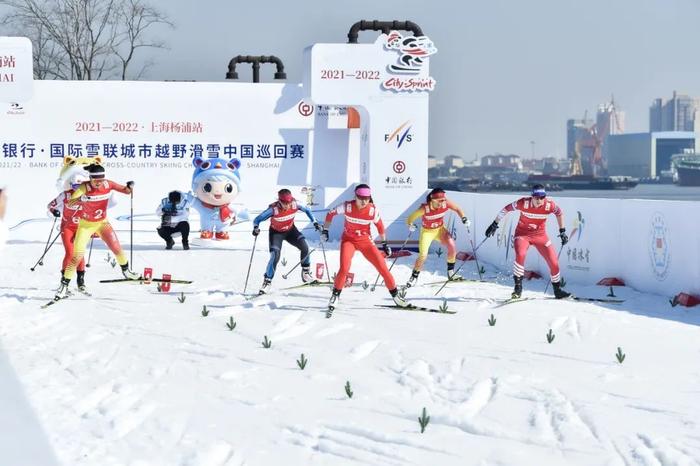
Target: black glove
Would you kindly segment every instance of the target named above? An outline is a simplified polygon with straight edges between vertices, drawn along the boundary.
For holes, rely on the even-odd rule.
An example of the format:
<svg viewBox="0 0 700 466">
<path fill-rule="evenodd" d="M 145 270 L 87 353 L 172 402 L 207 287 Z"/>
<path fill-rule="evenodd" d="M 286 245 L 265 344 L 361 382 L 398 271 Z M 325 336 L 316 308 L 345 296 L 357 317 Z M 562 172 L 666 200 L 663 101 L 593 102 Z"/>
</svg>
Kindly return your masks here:
<svg viewBox="0 0 700 466">
<path fill-rule="evenodd" d="M 566 234 L 566 229 L 564 228 L 560 228 L 558 237 L 559 236 L 561 240 L 561 245 L 563 246 L 567 244 L 568 242 L 568 237 Z"/>
<path fill-rule="evenodd" d="M 61 215 L 60 211 L 56 209 L 53 209 L 50 211 L 54 217 L 59 218 Z"/>
<path fill-rule="evenodd" d="M 258 236 L 260 232 L 260 230 L 259 226 L 255 225 L 253 230 L 252 233 L 253 236 Z"/>
<path fill-rule="evenodd" d="M 313 224 L 314 228 L 316 231 L 320 231 L 322 230 L 322 226 L 317 222 L 314 222 Z"/>
<path fill-rule="evenodd" d="M 498 223 L 497 221 L 493 221 L 487 229 L 485 233 L 486 238 L 487 237 L 489 237 L 493 236 L 498 228 Z"/>
<path fill-rule="evenodd" d="M 322 229 L 320 236 L 321 241 L 327 242 L 329 238 L 329 233 L 327 229 Z"/>
<path fill-rule="evenodd" d="M 385 240 L 382 243 L 382 248 L 387 257 L 391 256 L 392 252 L 391 248 L 390 247 Z"/>
</svg>

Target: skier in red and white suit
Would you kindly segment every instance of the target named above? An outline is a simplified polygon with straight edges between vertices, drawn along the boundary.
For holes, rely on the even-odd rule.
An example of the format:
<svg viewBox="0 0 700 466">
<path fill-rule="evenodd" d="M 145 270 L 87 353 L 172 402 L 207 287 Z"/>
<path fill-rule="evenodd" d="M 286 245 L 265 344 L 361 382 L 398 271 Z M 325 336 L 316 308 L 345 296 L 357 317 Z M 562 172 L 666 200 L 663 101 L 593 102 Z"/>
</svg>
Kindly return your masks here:
<svg viewBox="0 0 700 466">
<path fill-rule="evenodd" d="M 331 315 L 345 282 L 346 276 L 350 268 L 353 256 L 356 250 L 360 251 L 382 276 L 386 285 L 394 301 L 398 306 L 404 307 L 408 304 L 399 296 L 395 281 L 385 262 L 384 257 L 376 247 L 371 234 L 370 224 L 375 224 L 382 241 L 382 248 L 387 257 L 391 255 L 391 250 L 386 241 L 384 226 L 377 209 L 373 202 L 370 187 L 365 184 L 359 184 L 355 189 L 355 200 L 347 201 L 330 210 L 326 216 L 321 236 L 322 241 L 328 241 L 328 229 L 335 215 L 345 215 L 344 231 L 341 238 L 340 251 L 340 268 L 337 272 L 331 297 L 329 303 L 327 317 Z"/>
<path fill-rule="evenodd" d="M 67 204 L 75 188 L 60 193 L 57 197 L 48 204 L 47 209 L 56 218 L 61 217 L 60 231 L 65 253 L 62 264 L 61 273 L 62 277 L 72 258 L 74 253 L 74 241 L 81 216 L 82 204 L 78 203 L 71 205 Z M 83 256 L 77 266 L 77 285 L 80 290 L 85 290 L 85 261 Z M 83 182 L 88 181 L 88 177 L 86 172 L 84 179 L 74 184 L 76 189 Z"/>
<path fill-rule="evenodd" d="M 531 196 L 522 198 L 504 207 L 486 231 L 485 236 L 489 237 L 495 234 L 499 222 L 509 211 L 520 211 L 520 217 L 515 231 L 514 240 L 515 258 L 513 266 L 513 272 L 515 285 L 512 298 L 520 298 L 522 291 L 522 281 L 525 270 L 524 266 L 527 252 L 530 245 L 534 246 L 543 257 L 549 266 L 554 293 L 557 299 L 565 298 L 571 295 L 561 288 L 558 258 L 557 253 L 546 232 L 546 220 L 548 215 L 554 214 L 557 220 L 559 228 L 559 236 L 562 246 L 568 242 L 561 209 L 550 199 L 546 199 L 546 192 L 544 186 L 538 184 L 533 186 Z"/>
</svg>

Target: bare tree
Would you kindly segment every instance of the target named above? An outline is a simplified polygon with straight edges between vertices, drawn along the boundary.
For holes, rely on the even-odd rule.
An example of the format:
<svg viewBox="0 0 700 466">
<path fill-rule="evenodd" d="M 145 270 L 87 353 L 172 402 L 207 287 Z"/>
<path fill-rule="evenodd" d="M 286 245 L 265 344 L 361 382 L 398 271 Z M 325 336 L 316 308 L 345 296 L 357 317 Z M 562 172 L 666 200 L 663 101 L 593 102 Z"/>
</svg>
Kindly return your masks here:
<svg viewBox="0 0 700 466">
<path fill-rule="evenodd" d="M 173 26 L 171 22 L 158 10 L 146 4 L 144 0 L 0 0 L 0 4 L 9 7 L 9 12 L 1 19 L 1 24 L 14 30 L 16 34 L 29 37 L 33 44 L 35 77 L 39 79 L 69 79 L 84 80 L 118 78 L 127 80 L 129 68 L 138 49 L 147 48 L 166 48 L 162 42 L 146 37 L 152 28 L 157 25 Z M 139 79 L 150 63 L 146 62 L 132 78 Z"/>
</svg>

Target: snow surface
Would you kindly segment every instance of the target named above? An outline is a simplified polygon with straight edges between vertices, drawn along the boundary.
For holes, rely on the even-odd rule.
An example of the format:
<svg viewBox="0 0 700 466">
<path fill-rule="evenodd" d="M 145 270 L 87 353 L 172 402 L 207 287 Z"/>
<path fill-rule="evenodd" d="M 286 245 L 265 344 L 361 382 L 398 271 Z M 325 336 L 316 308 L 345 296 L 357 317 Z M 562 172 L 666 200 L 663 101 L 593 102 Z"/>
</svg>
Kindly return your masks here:
<svg viewBox="0 0 700 466">
<path fill-rule="evenodd" d="M 135 235 L 135 270 L 153 266 L 156 278 L 163 273 L 196 281 L 191 285 L 173 285 L 170 293 L 159 293 L 154 285 L 99 284 L 98 279 L 121 278 L 117 268 L 110 267 L 103 244 L 96 241 L 87 280 L 94 298 L 77 295 L 41 311 L 58 284 L 62 250 L 58 243 L 34 273 L 29 270 L 43 250 L 49 222 L 29 222 L 12 232 L 0 266 L 0 339 L 26 397 L 59 462 L 66 465 L 458 465 L 700 465 L 700 311 L 670 306 L 667 298 L 622 288 L 615 292 L 626 301 L 619 305 L 537 299 L 495 308 L 495 301 L 510 295 L 511 279 L 487 264 L 487 283 L 450 283 L 441 294 L 454 315 L 376 308 L 391 301 L 385 287 L 372 292 L 359 286 L 346 289 L 331 320 L 324 315 L 330 289 L 323 287 L 280 290 L 301 282 L 297 270 L 286 281 L 280 276 L 299 260 L 297 251 L 286 244 L 283 253 L 288 265 L 279 267 L 271 294 L 247 302 L 242 293 L 253 241 L 247 224 L 226 243 L 193 239 L 191 251 L 164 251 L 162 240 L 144 226 Z M 247 291 L 257 291 L 268 259 L 266 233 L 259 238 Z M 410 288 L 407 299 L 418 305 L 438 307 L 443 299 L 433 296 L 438 286 Z M 444 257 L 430 256 L 420 283 L 440 280 L 444 275 Z M 356 282 L 374 282 L 377 272 L 358 254 L 352 266 Z M 414 257 L 400 258 L 393 270 L 399 284 L 407 281 Z M 605 297 L 606 287 L 568 287 L 581 296 Z M 25 464 L 48 464 L 39 447 L 28 450 Z M 332 272 L 338 269 L 337 243 L 327 244 L 327 258 Z M 41 445 L 41 432 L 29 429 L 22 434 L 25 445 Z M 545 281 L 526 282 L 526 296 L 541 296 Z M 129 249 L 125 222 L 114 222 L 123 244 Z M 424 406 L 431 421 L 422 435 L 418 419 Z M 12 373 L 4 370 L 1 397 L 7 397 Z M 314 263 L 323 261 L 319 243 L 312 241 Z M 302 353 L 310 360 L 302 372 L 296 362 Z M 622 365 L 615 360 L 618 346 L 627 355 Z M 550 327 L 556 336 L 550 345 L 544 337 Z M 354 397 L 345 395 L 345 381 L 350 381 Z M 232 332 L 225 326 L 232 315 L 237 325 Z M 273 342 L 268 350 L 261 345 L 265 335 Z M 476 277 L 473 261 L 463 269 Z M 492 313 L 498 321 L 492 328 L 486 321 Z M 201 316 L 204 304 L 211 314 Z"/>
</svg>

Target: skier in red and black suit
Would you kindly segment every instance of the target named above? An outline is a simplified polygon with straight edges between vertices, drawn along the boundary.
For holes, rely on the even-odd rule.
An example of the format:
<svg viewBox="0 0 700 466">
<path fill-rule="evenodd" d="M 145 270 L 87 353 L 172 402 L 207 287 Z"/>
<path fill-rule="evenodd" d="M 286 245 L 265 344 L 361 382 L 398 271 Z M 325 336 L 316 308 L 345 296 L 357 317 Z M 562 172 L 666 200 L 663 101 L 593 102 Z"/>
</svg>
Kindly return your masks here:
<svg viewBox="0 0 700 466">
<path fill-rule="evenodd" d="M 340 251 L 340 268 L 337 273 L 334 282 L 334 286 L 328 307 L 327 317 L 331 316 L 338 298 L 345 283 L 346 276 L 350 268 L 353 256 L 356 250 L 360 251 L 363 255 L 376 269 L 381 275 L 394 301 L 399 306 L 404 307 L 408 304 L 399 296 L 395 281 L 385 262 L 384 258 L 375 245 L 371 233 L 370 225 L 375 224 L 382 241 L 382 248 L 387 257 L 391 255 L 391 250 L 386 241 L 384 226 L 377 209 L 373 202 L 370 187 L 365 184 L 359 184 L 355 189 L 355 200 L 347 201 L 330 210 L 326 216 L 321 238 L 322 242 L 328 240 L 328 229 L 335 215 L 345 215 L 344 231 L 341 238 Z"/>
<path fill-rule="evenodd" d="M 487 237 L 493 236 L 497 230 L 499 221 L 510 211 L 520 211 L 520 216 L 515 232 L 514 241 L 515 257 L 513 272 L 515 285 L 512 298 L 520 298 L 522 291 L 522 281 L 525 270 L 524 265 L 527 252 L 530 245 L 534 246 L 543 257 L 549 266 L 554 295 L 558 299 L 566 298 L 571 295 L 561 288 L 558 258 L 557 253 L 546 232 L 546 220 L 548 215 L 554 214 L 557 220 L 559 228 L 559 236 L 562 246 L 568 242 L 561 209 L 551 199 L 547 199 L 544 186 L 537 184 L 533 186 L 531 196 L 522 198 L 505 206 L 485 232 Z"/>
<path fill-rule="evenodd" d="M 74 240 L 77 232 L 81 214 L 82 207 L 81 203 L 69 204 L 70 198 L 75 189 L 79 187 L 81 183 L 88 181 L 88 174 L 85 172 L 84 178 L 79 178 L 70 190 L 62 192 L 48 204 L 47 208 L 52 215 L 57 218 L 61 217 L 60 231 L 65 253 L 61 269 L 61 276 L 62 278 L 74 254 Z M 85 291 L 85 260 L 83 256 L 77 266 L 77 284 L 79 290 Z"/>
<path fill-rule="evenodd" d="M 310 269 L 310 255 L 308 245 L 304 236 L 295 225 L 295 216 L 298 211 L 304 212 L 312 223 L 317 231 L 322 228 L 309 208 L 298 203 L 289 189 L 281 189 L 278 193 L 278 200 L 271 205 L 253 220 L 253 235 L 257 237 L 260 232 L 259 224 L 270 218 L 269 241 L 270 259 L 264 275 L 264 281 L 259 293 L 263 294 L 269 291 L 272 279 L 281 256 L 282 244 L 285 240 L 300 251 L 300 262 L 302 266 L 301 278 L 304 283 L 311 283 L 314 279 Z"/>
</svg>

